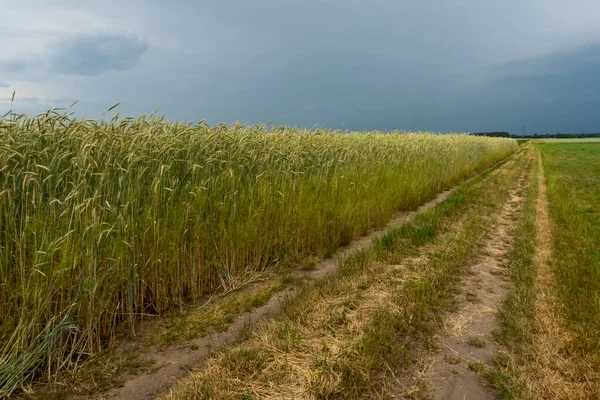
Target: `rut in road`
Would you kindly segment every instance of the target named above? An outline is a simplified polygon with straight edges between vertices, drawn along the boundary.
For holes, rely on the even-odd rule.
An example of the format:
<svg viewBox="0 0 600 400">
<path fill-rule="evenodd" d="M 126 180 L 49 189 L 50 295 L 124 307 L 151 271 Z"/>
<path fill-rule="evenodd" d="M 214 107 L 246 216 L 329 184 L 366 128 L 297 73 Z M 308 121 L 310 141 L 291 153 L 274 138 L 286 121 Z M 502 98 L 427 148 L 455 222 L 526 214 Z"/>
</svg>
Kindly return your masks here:
<svg viewBox="0 0 600 400">
<path fill-rule="evenodd" d="M 427 361 L 424 376 L 434 398 L 439 399 L 495 399 L 495 394 L 481 383 L 476 371 L 481 364 L 490 365 L 501 347 L 493 338 L 493 331 L 498 323 L 498 313 L 509 287 L 508 254 L 513 246 L 515 232 L 518 225 L 518 219 L 524 207 L 525 195 L 530 179 L 530 172 L 533 153 L 530 149 L 529 159 L 516 184 L 509 194 L 508 201 L 501 207 L 500 212 L 482 247 L 481 254 L 459 286 L 461 293 L 457 310 L 446 317 L 443 330 L 438 341 L 440 350 Z"/>
</svg>

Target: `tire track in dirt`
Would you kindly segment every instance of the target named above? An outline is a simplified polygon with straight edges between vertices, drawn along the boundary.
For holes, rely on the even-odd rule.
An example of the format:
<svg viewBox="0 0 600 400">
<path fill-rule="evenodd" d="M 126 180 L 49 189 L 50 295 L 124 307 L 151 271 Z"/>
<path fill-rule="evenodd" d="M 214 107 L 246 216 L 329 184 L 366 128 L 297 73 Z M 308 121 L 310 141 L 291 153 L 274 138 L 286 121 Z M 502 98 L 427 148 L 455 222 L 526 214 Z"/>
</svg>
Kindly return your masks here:
<svg viewBox="0 0 600 400">
<path fill-rule="evenodd" d="M 513 246 L 515 232 L 518 224 L 518 218 L 524 206 L 526 189 L 530 181 L 530 172 L 533 153 L 530 149 L 529 159 L 516 184 L 509 194 L 508 200 L 501 208 L 499 214 L 484 243 L 480 256 L 460 285 L 461 297 L 458 301 L 457 310 L 448 316 L 444 324 L 444 329 L 439 340 L 439 351 L 427 362 L 424 377 L 434 398 L 439 399 L 495 399 L 494 393 L 480 383 L 480 379 L 475 371 L 480 363 L 490 365 L 501 347 L 493 338 L 493 331 L 498 323 L 498 312 L 509 287 L 508 254 Z"/>
</svg>

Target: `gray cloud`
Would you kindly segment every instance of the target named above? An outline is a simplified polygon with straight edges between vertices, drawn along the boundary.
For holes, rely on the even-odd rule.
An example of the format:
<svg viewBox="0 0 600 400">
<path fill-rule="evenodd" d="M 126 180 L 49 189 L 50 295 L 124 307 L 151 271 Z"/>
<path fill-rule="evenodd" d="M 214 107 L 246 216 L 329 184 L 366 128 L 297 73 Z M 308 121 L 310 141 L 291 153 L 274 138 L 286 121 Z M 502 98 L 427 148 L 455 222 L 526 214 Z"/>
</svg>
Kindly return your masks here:
<svg viewBox="0 0 600 400">
<path fill-rule="evenodd" d="M 15 96 L 14 100 L 10 94 L 9 96 L 0 96 L 0 115 L 12 110 L 12 111 L 17 113 L 36 114 L 56 106 L 54 104 L 35 97 L 23 97 Z"/>
<path fill-rule="evenodd" d="M 142 55 L 150 48 L 146 41 L 134 35 L 102 34 L 88 35 L 79 35 L 58 41 L 55 45 L 51 47 L 50 54 L 46 56 L 32 56 L 25 58 L 19 58 L 0 61 L 0 72 L 10 76 L 35 78 L 39 80 L 57 73 L 68 75 L 93 76 L 109 71 L 125 71 L 130 69 L 140 62 Z"/>
<path fill-rule="evenodd" d="M 131 69 L 139 62 L 142 56 L 148 49 L 148 43 L 136 36 L 116 35 L 86 35 L 73 38 L 60 43 L 50 60 L 51 66 L 60 73 L 89 76 L 100 74 L 107 71 L 123 71 Z"/>
<path fill-rule="evenodd" d="M 0 88 L 6 88 L 10 87 L 9 84 L 0 81 Z"/>
<path fill-rule="evenodd" d="M 0 61 L 0 71 L 6 74 L 19 73 L 25 70 L 32 64 L 31 60 L 23 59 L 15 59 L 11 60 Z"/>
<path fill-rule="evenodd" d="M 0 73 L 3 78 L 10 80 L 14 79 L 19 80 L 25 80 L 38 81 L 42 76 L 46 74 L 48 67 L 45 60 L 38 56 L 29 56 L 29 57 L 9 59 L 7 60 L 0 60 Z"/>
</svg>

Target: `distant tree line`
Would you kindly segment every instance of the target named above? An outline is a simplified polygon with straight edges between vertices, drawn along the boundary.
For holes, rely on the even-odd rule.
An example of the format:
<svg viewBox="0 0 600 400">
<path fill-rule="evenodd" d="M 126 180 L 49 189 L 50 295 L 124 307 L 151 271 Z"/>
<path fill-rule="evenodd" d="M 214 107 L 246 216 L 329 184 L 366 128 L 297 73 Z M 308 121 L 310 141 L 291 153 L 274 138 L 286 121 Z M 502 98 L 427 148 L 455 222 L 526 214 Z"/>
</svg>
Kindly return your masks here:
<svg viewBox="0 0 600 400">
<path fill-rule="evenodd" d="M 474 132 L 470 135 L 480 136 L 497 137 L 524 138 L 530 138 L 534 139 L 538 138 L 542 139 L 557 138 L 565 139 L 572 138 L 595 138 L 600 137 L 600 133 L 563 133 L 543 134 L 533 133 L 535 134 L 517 135 L 511 134 L 507 132 Z"/>
</svg>

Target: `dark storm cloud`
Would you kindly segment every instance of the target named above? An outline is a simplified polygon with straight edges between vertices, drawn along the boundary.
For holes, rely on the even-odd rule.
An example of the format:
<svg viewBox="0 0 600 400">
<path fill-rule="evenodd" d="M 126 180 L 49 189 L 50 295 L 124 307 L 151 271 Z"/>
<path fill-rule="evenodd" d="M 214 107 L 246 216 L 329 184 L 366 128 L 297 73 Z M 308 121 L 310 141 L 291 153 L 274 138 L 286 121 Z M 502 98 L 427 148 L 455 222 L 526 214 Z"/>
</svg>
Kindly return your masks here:
<svg viewBox="0 0 600 400">
<path fill-rule="evenodd" d="M 268 1 L 259 5 L 236 1 L 235 7 L 214 4 L 203 9 L 201 17 L 217 21 L 232 36 L 222 35 L 218 30 L 208 39 L 220 44 L 223 66 L 217 60 L 210 64 L 198 64 L 194 59 L 182 61 L 181 65 L 194 65 L 195 73 L 204 72 L 208 78 L 200 96 L 186 93 L 202 83 L 194 79 L 185 79 L 186 85 L 177 96 L 184 104 L 178 107 L 163 107 L 167 114 L 176 118 L 206 118 L 211 122 L 229 121 L 256 122 L 272 120 L 277 123 L 308 126 L 316 124 L 332 127 L 354 129 L 394 128 L 447 130 L 442 121 L 458 99 L 466 96 L 463 88 L 473 68 L 464 61 L 470 50 L 455 39 L 463 33 L 453 30 L 449 17 L 460 14 L 460 10 L 442 5 L 435 10 L 420 12 L 423 7 L 407 3 L 377 2 L 369 7 L 353 1 L 352 8 L 338 1 L 296 3 L 277 8 L 275 2 Z M 430 18 L 439 19 L 438 30 L 427 28 Z M 439 30 L 449 29 L 447 37 L 439 38 Z"/>
<path fill-rule="evenodd" d="M 507 121 L 512 120 L 512 128 L 515 133 L 519 132 L 519 123 L 525 127 L 526 132 L 600 132 L 600 97 L 597 89 L 600 85 L 600 44 L 589 44 L 587 45 L 555 52 L 545 55 L 494 66 L 490 71 L 489 82 L 481 96 L 481 104 L 493 104 L 497 107 L 494 113 Z"/>
<path fill-rule="evenodd" d="M 311 126 L 317 123 L 328 127 L 354 129 L 425 129 L 442 131 L 507 130 L 520 133 L 522 125 L 541 130 L 566 129 L 566 125 L 576 122 L 574 129 L 594 130 L 594 117 L 582 102 L 595 100 L 594 87 L 584 85 L 593 77 L 596 65 L 586 54 L 596 50 L 567 51 L 550 56 L 528 57 L 537 42 L 524 36 L 546 38 L 555 32 L 544 28 L 553 24 L 553 14 L 539 20 L 538 32 L 527 32 L 527 15 L 537 7 L 532 4 L 519 13 L 515 4 L 493 5 L 463 1 L 429 3 L 378 1 L 371 3 L 329 1 L 297 3 L 278 7 L 270 0 L 257 4 L 240 2 L 214 3 L 197 14 L 198 18 L 216 22 L 233 34 L 208 36 L 225 55 L 222 66 L 217 62 L 197 65 L 193 58 L 187 63 L 209 78 L 197 96 L 192 90 L 201 84 L 193 79 L 186 79 L 186 88 L 177 88 L 178 105 L 163 104 L 163 110 L 173 118 L 206 119 L 210 122 L 228 121 L 257 122 L 272 120 L 277 123 Z M 489 67 L 506 58 L 521 61 Z M 546 52 L 541 44 L 535 50 L 538 54 Z M 545 112 L 554 112 L 554 116 L 545 116 Z"/>
<path fill-rule="evenodd" d="M 600 44 L 591 44 L 584 46 L 565 50 L 542 56 L 511 63 L 496 67 L 497 84 L 526 96 L 541 96 L 545 98 L 566 101 L 576 99 L 580 101 L 598 99 L 598 87 L 600 87 Z"/>
</svg>

